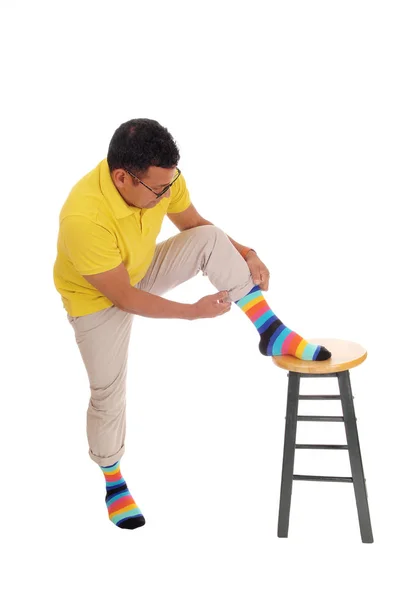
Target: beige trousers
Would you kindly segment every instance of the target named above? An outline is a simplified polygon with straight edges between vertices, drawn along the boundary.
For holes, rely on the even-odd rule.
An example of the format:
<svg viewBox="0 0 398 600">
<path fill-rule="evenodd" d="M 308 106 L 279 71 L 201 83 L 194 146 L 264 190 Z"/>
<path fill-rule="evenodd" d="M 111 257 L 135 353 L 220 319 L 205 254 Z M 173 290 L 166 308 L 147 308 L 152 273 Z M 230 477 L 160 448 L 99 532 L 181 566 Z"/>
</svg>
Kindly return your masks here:
<svg viewBox="0 0 398 600">
<path fill-rule="evenodd" d="M 128 350 L 133 314 L 121 310 L 114 305 L 108 308 L 88 315 L 77 317 L 66 316 L 74 329 L 76 339 L 89 379 L 91 395 L 87 412 L 87 432 L 90 458 L 100 466 L 112 465 L 123 456 L 125 449 L 126 421 L 126 379 Z M 202 271 L 218 291 L 228 290 L 231 302 L 235 302 L 248 293 L 254 285 L 247 263 L 237 251 L 223 231 L 211 224 L 184 231 L 158 244 L 151 264 L 143 279 L 134 287 L 160 296 Z"/>
</svg>

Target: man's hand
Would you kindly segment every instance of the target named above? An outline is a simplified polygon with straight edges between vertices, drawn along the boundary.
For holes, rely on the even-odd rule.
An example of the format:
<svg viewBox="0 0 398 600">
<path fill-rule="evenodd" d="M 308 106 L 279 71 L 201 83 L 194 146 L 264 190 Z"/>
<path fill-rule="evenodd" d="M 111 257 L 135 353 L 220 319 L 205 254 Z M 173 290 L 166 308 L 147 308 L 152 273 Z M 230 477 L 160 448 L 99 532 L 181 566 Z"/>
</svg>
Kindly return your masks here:
<svg viewBox="0 0 398 600">
<path fill-rule="evenodd" d="M 266 291 L 268 290 L 270 273 L 268 269 L 265 265 L 254 252 L 250 251 L 246 257 L 246 261 L 250 270 L 254 283 L 259 286 L 261 290 Z"/>
<path fill-rule="evenodd" d="M 231 302 L 229 299 L 229 292 L 225 290 L 214 294 L 208 295 L 200 299 L 200 300 L 193 304 L 194 312 L 192 319 L 209 318 L 215 317 L 223 314 L 227 312 L 231 309 Z"/>
</svg>

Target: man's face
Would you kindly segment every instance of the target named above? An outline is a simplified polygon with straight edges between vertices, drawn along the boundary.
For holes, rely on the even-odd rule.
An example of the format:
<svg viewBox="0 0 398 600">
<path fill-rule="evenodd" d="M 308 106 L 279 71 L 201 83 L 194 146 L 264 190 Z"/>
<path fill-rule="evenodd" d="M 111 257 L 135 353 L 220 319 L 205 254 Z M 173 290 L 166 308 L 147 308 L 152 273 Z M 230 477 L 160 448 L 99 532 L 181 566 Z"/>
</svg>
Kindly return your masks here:
<svg viewBox="0 0 398 600">
<path fill-rule="evenodd" d="M 115 169 L 111 174 L 113 182 L 126 203 L 132 206 L 148 209 L 155 207 L 163 198 L 169 198 L 171 191 L 170 187 L 165 194 L 157 198 L 155 194 L 130 175 L 129 173 L 122 169 Z M 151 166 L 142 177 L 138 178 L 158 194 L 161 193 L 162 189 L 172 182 L 177 174 L 176 168 L 166 169 L 161 167 Z"/>
</svg>

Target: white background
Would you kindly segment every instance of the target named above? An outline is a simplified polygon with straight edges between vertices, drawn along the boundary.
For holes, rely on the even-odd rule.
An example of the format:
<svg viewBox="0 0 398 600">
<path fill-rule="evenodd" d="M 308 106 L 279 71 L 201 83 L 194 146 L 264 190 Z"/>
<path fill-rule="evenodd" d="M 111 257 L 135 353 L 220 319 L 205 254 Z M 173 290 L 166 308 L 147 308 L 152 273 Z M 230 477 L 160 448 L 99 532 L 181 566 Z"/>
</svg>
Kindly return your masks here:
<svg viewBox="0 0 398 600">
<path fill-rule="evenodd" d="M 96 598 L 179 599 L 352 598 L 354 594 L 393 598 L 397 593 L 395 570 L 397 526 L 396 244 L 397 158 L 397 18 L 395 1 L 354 1 L 202 2 L 163 2 L 12 2 L 1 8 L 2 101 L 1 120 L 2 411 L 0 422 L 1 466 L 1 584 L 4 598 Z M 52 277 L 60 210 L 73 184 L 105 157 L 111 135 L 122 122 L 137 117 L 155 118 L 172 133 L 181 151 L 180 164 L 197 211 L 242 244 L 254 247 L 271 272 L 268 302 L 280 320 L 306 338 L 327 337 L 357 341 L 368 350 L 368 359 L 350 371 L 375 544 L 361 543 L 353 486 L 345 483 L 294 482 L 288 540 L 276 537 L 287 389 L 287 374 L 258 352 L 258 333 L 236 306 L 220 318 L 195 321 L 135 318 L 130 345 L 126 453 L 122 460 L 122 473 L 147 522 L 135 531 L 119 530 L 107 518 L 104 476 L 88 455 L 85 426 L 89 392 L 87 375 Z M 351 476 L 347 451 L 296 451 L 295 473 Z M 298 423 L 297 443 L 345 443 L 344 424 Z M 216 290 L 200 275 L 165 297 L 191 303 Z M 300 402 L 300 414 L 342 414 L 337 402 Z M 302 391 L 338 394 L 336 380 L 304 381 Z M 178 232 L 167 218 L 158 241 Z"/>
</svg>

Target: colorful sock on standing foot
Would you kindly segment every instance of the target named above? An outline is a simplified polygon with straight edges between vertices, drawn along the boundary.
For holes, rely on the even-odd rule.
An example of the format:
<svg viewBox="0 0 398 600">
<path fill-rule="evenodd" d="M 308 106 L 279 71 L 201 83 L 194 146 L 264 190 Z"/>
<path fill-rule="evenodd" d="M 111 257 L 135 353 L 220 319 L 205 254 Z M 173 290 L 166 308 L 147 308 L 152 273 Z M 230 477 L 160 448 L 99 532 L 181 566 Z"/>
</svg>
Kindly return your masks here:
<svg viewBox="0 0 398 600">
<path fill-rule="evenodd" d="M 126 483 L 120 472 L 120 460 L 112 465 L 101 468 L 104 474 L 106 481 L 106 502 L 108 510 L 109 519 L 117 526 L 124 529 L 134 529 L 145 524 L 145 519 L 130 493 Z"/>
<path fill-rule="evenodd" d="M 260 287 L 257 285 L 251 289 L 249 293 L 235 303 L 241 308 L 254 324 L 260 335 L 259 349 L 263 355 L 270 356 L 291 355 L 302 360 L 315 361 L 320 361 L 325 360 L 331 357 L 331 353 L 323 346 L 311 344 L 283 324 L 276 316 L 270 308 L 263 295 Z"/>
</svg>

